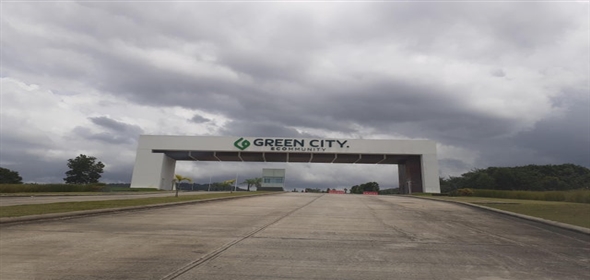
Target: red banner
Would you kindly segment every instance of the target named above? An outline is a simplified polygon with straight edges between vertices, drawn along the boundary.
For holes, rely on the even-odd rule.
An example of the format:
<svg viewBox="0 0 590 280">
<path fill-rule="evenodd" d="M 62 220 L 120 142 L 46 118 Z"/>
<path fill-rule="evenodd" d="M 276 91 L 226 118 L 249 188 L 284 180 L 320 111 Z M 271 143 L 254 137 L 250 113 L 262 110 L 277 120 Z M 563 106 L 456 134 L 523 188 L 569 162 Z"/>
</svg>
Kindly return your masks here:
<svg viewBox="0 0 590 280">
<path fill-rule="evenodd" d="M 332 194 L 345 194 L 345 192 L 340 190 L 330 190 L 329 193 Z"/>
</svg>

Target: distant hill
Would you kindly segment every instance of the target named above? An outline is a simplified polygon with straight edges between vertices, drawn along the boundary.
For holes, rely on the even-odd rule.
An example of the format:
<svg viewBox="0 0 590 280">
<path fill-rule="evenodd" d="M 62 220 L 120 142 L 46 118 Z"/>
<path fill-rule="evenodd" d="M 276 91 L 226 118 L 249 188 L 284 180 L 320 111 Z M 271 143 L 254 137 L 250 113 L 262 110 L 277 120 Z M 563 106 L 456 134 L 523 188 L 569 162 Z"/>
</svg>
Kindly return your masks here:
<svg viewBox="0 0 590 280">
<path fill-rule="evenodd" d="M 514 167 L 491 167 L 484 169 L 476 169 L 469 172 L 465 173 L 458 177 L 440 178 L 441 192 L 445 193 L 457 189 L 463 188 L 505 190 L 549 191 L 554 190 L 590 189 L 590 169 L 582 166 L 571 164 L 562 164 L 560 165 L 530 165 Z"/>
</svg>

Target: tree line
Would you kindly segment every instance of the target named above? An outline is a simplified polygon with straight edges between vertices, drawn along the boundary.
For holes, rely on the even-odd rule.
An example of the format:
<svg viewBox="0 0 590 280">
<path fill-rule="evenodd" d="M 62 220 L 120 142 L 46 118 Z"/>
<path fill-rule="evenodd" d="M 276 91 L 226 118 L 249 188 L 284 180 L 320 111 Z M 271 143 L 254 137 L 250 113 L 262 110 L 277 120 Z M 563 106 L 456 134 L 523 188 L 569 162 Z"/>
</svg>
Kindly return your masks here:
<svg viewBox="0 0 590 280">
<path fill-rule="evenodd" d="M 530 165 L 514 167 L 490 167 L 483 169 L 475 169 L 456 177 L 440 178 L 441 193 L 446 193 L 465 188 L 478 189 L 501 190 L 548 191 L 582 189 L 590 189 L 590 169 L 582 166 L 571 164 L 562 164 L 560 165 Z M 97 161 L 95 157 L 80 154 L 77 158 L 68 160 L 67 165 L 69 169 L 66 173 L 65 184 L 89 184 L 98 183 L 105 166 L 102 162 Z M 22 184 L 22 178 L 17 171 L 0 167 L 0 184 Z M 366 191 L 380 192 L 379 184 L 373 181 L 350 187 L 350 194 L 361 194 Z M 230 190 L 234 183 L 228 181 L 211 184 L 210 190 Z M 260 187 L 262 178 L 254 178 L 245 180 L 242 184 L 247 184 L 248 190 L 253 186 Z M 322 192 L 318 189 L 306 188 L 305 192 Z"/>
<path fill-rule="evenodd" d="M 96 157 L 81 154 L 73 159 L 68 159 L 67 166 L 69 170 L 65 172 L 66 176 L 63 180 L 67 184 L 94 184 L 98 183 L 105 166 L 101 161 L 97 161 Z M 22 184 L 22 178 L 17 171 L 11 170 L 6 168 L 0 167 L 0 184 Z"/>
<path fill-rule="evenodd" d="M 350 190 L 350 193 L 355 194 L 363 194 L 363 192 L 379 192 L 380 188 L 378 183 L 376 182 L 368 182 L 366 183 L 352 186 Z"/>
<path fill-rule="evenodd" d="M 97 161 L 96 157 L 81 154 L 75 158 L 67 160 L 67 166 L 69 170 L 65 172 L 66 177 L 63 179 L 66 184 L 85 185 L 90 184 L 98 184 L 105 167 L 105 166 L 101 161 Z M 0 184 L 22 184 L 22 178 L 17 171 L 11 170 L 6 168 L 0 167 Z M 207 190 L 220 191 L 231 191 L 234 187 L 235 179 L 221 182 L 217 182 L 207 185 Z M 262 184 L 262 178 L 257 177 L 257 178 L 246 179 L 245 181 L 239 184 L 247 184 L 247 191 L 249 191 L 252 186 L 260 188 Z M 186 177 L 176 174 L 172 182 L 171 182 L 178 191 L 183 181 L 192 182 L 191 178 Z M 193 189 L 193 185 L 191 187 L 187 189 Z"/>
<path fill-rule="evenodd" d="M 458 189 L 468 188 L 475 189 L 505 190 L 546 191 L 585 189 L 590 189 L 590 169 L 582 166 L 571 164 L 563 164 L 559 165 L 530 165 L 514 167 L 491 167 L 484 169 L 475 169 L 456 177 L 440 178 L 441 193 L 448 193 Z"/>
</svg>

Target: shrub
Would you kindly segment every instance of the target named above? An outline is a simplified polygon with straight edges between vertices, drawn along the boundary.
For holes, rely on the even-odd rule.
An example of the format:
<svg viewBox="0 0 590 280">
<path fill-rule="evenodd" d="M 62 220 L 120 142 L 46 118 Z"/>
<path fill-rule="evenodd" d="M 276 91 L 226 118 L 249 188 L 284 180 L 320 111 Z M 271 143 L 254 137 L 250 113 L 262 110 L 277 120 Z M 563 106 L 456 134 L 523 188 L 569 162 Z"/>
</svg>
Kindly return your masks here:
<svg viewBox="0 0 590 280">
<path fill-rule="evenodd" d="M 534 200 L 553 201 L 560 201 L 582 203 L 590 203 L 590 190 L 580 189 L 581 190 L 563 191 L 518 191 L 496 190 L 491 190 L 473 189 L 473 196 L 480 197 L 489 197 L 496 198 L 517 199 Z M 456 194 L 457 197 L 460 194 Z"/>
<path fill-rule="evenodd" d="M 464 189 L 458 189 L 453 191 L 448 194 L 451 196 L 473 196 L 474 192 L 472 189 L 466 188 L 462 188 Z"/>
</svg>

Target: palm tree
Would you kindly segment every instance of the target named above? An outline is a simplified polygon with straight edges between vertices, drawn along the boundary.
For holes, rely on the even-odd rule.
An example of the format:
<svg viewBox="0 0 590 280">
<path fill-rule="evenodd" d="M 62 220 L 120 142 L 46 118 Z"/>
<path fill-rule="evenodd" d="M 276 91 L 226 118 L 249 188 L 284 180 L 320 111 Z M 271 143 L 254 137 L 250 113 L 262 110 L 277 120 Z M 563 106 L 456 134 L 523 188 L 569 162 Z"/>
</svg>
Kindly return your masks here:
<svg viewBox="0 0 590 280">
<path fill-rule="evenodd" d="M 230 179 L 232 180 L 227 180 L 222 182 L 222 187 L 223 185 L 224 190 L 227 189 L 229 189 L 231 194 L 232 192 L 233 194 L 232 185 L 235 184 L 236 180 L 237 179 Z"/>
<path fill-rule="evenodd" d="M 257 191 L 260 186 L 261 188 L 262 178 L 258 177 L 256 178 L 255 179 L 254 187 L 255 186 L 257 187 Z"/>
<path fill-rule="evenodd" d="M 242 184 L 247 184 L 247 191 L 250 191 L 250 187 L 252 186 L 256 186 L 257 188 L 261 187 L 262 178 L 254 178 L 250 179 L 246 179 Z"/>
<path fill-rule="evenodd" d="M 255 179 L 247 179 L 243 182 L 241 183 L 243 184 L 247 184 L 247 191 L 250 191 L 250 187 L 255 184 Z"/>
<path fill-rule="evenodd" d="M 180 182 L 185 181 L 192 182 L 192 179 L 188 178 L 189 177 L 184 177 L 181 175 L 176 174 L 174 179 L 173 180 L 174 185 L 176 190 L 176 197 L 178 197 L 178 189 Z"/>
</svg>

